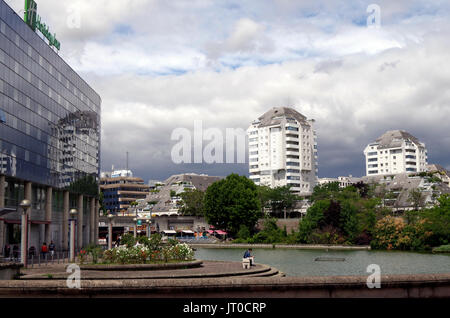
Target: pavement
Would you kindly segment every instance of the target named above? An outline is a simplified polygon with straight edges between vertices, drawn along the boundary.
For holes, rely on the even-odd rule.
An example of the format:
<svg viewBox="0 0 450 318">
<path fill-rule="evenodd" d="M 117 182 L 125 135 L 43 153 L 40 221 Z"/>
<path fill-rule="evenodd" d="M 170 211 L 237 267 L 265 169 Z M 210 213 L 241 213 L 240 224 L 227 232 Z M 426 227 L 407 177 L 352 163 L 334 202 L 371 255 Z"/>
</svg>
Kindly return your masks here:
<svg viewBox="0 0 450 318">
<path fill-rule="evenodd" d="M 173 269 L 147 270 L 122 270 L 118 271 L 114 270 L 81 270 L 81 279 L 84 280 L 133 279 L 179 279 L 186 278 L 231 277 L 235 276 L 244 277 L 263 277 L 281 275 L 275 268 L 262 264 L 256 264 L 249 269 L 244 269 L 241 262 L 215 261 L 203 261 L 200 267 Z M 57 280 L 66 279 L 72 272 L 66 272 L 68 264 L 50 264 L 50 265 L 24 269 L 20 270 L 23 275 L 19 278 L 22 280 Z"/>
</svg>

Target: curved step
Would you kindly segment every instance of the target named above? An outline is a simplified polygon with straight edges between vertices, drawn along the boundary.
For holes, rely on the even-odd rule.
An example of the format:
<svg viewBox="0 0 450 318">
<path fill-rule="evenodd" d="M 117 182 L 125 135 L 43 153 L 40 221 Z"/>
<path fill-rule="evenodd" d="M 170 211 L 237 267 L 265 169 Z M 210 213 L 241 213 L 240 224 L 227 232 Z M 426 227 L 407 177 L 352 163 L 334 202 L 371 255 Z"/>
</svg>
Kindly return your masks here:
<svg viewBox="0 0 450 318">
<path fill-rule="evenodd" d="M 279 275 L 281 273 L 275 268 L 270 268 L 270 270 L 265 272 L 253 274 L 247 275 L 244 277 L 270 277 Z"/>
</svg>

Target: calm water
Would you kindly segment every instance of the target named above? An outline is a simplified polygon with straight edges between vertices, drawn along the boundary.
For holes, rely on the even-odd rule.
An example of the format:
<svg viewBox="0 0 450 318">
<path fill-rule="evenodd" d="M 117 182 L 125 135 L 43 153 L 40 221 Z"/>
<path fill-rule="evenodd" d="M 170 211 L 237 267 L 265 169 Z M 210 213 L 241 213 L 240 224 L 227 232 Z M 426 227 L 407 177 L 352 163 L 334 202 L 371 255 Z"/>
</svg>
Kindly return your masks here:
<svg viewBox="0 0 450 318">
<path fill-rule="evenodd" d="M 378 264 L 381 268 L 381 274 L 415 274 L 422 273 L 426 274 L 437 273 L 450 273 L 450 255 L 394 251 L 335 251 L 315 250 L 278 249 L 265 249 L 253 248 L 253 253 L 256 263 L 261 263 L 273 266 L 288 276 L 327 276 L 350 275 L 369 275 L 366 271 L 368 265 L 373 264 Z M 209 260 L 217 260 L 240 261 L 246 249 L 242 248 L 197 248 L 195 255 L 196 259 Z M 345 258 L 345 261 L 314 261 L 318 257 L 326 257 Z"/>
</svg>

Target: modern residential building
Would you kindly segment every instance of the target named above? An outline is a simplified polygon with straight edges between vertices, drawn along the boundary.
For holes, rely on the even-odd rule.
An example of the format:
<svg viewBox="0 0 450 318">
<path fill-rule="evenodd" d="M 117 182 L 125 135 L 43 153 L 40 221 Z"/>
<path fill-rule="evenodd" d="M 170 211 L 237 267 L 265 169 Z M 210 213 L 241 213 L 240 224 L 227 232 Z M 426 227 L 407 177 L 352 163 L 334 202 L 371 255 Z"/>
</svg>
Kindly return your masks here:
<svg viewBox="0 0 450 318">
<path fill-rule="evenodd" d="M 33 246 L 37 248 L 44 242 L 54 241 L 58 249 L 67 249 L 69 233 L 69 209 L 75 207 L 78 211 L 76 224 L 76 247 L 80 248 L 87 244 L 96 242 L 98 209 L 97 191 L 84 191 L 80 185 L 87 180 L 98 181 L 100 157 L 100 116 L 101 98 L 55 51 L 46 41 L 37 34 L 32 25 L 27 24 L 4 1 L 0 1 L 0 249 L 7 245 L 19 244 L 21 227 L 21 211 L 18 207 L 23 198 L 31 201 L 31 207 L 28 211 L 28 247 Z M 51 45 L 59 47 L 58 42 L 53 39 Z"/>
<path fill-rule="evenodd" d="M 406 173 L 423 172 L 427 171 L 427 151 L 424 143 L 420 142 L 418 139 L 407 132 L 402 130 L 392 130 L 385 133 L 374 142 L 369 144 L 364 151 L 366 166 L 366 176 L 381 175 L 386 175 L 402 173 Z"/>
<path fill-rule="evenodd" d="M 357 183 L 361 181 L 361 178 L 354 177 L 351 175 L 347 176 L 340 176 L 336 178 L 319 178 L 318 181 L 319 184 L 322 185 L 335 182 L 338 182 L 340 188 L 346 188 L 346 187 Z"/>
<path fill-rule="evenodd" d="M 367 176 L 361 178 L 364 183 L 376 186 L 375 192 L 381 197 L 383 206 L 389 207 L 395 212 L 401 213 L 415 208 L 414 203 L 410 195 L 412 190 L 418 190 L 421 194 L 421 198 L 419 206 L 428 208 L 434 206 L 437 202 L 437 198 L 444 194 L 450 194 L 450 188 L 438 178 L 431 178 L 429 175 L 420 173 L 402 173 L 398 174 Z"/>
<path fill-rule="evenodd" d="M 224 177 L 214 176 L 209 176 L 204 174 L 186 173 L 185 174 L 173 175 L 163 182 L 163 184 L 156 189 L 151 191 L 147 197 L 144 204 L 139 206 L 142 211 L 146 208 L 145 204 L 150 204 L 151 206 L 151 215 L 154 217 L 165 215 L 178 215 L 179 204 L 181 200 L 180 194 L 188 189 L 196 189 L 204 192 L 212 183 L 220 180 Z"/>
<path fill-rule="evenodd" d="M 145 199 L 149 193 L 149 186 L 145 184 L 143 179 L 137 177 L 133 177 L 132 171 L 126 170 L 128 171 L 113 171 L 110 177 L 100 178 L 100 189 L 103 194 L 103 207 L 107 210 L 114 214 L 127 214 L 132 202 Z"/>
<path fill-rule="evenodd" d="M 442 180 L 443 183 L 450 187 L 450 171 L 446 169 L 442 166 L 438 164 L 429 164 L 427 167 L 427 171 Z"/>
<path fill-rule="evenodd" d="M 272 187 L 290 185 L 293 192 L 302 195 L 310 195 L 318 181 L 317 150 L 316 133 L 313 126 L 315 120 L 309 119 L 292 108 L 284 107 L 275 107 L 264 114 L 252 123 L 247 130 L 249 155 L 249 167 L 250 179 L 259 185 L 266 185 Z"/>
</svg>

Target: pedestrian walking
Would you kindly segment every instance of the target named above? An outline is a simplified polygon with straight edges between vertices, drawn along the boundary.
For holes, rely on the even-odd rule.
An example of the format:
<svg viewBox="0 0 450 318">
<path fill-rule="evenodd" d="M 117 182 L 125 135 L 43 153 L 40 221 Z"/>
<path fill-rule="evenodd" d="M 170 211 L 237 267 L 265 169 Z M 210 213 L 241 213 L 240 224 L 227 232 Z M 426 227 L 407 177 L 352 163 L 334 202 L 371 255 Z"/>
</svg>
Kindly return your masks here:
<svg viewBox="0 0 450 318">
<path fill-rule="evenodd" d="M 43 259 L 45 259 L 48 252 L 48 245 L 47 247 L 46 242 L 44 242 L 41 248 L 41 253 L 43 257 Z"/>
<path fill-rule="evenodd" d="M 6 244 L 4 248 L 4 257 L 5 259 L 9 257 L 10 255 L 10 245 L 8 244 Z"/>
<path fill-rule="evenodd" d="M 55 245 L 53 241 L 52 240 L 49 246 L 49 250 L 51 257 L 53 257 L 55 252 Z"/>
</svg>

